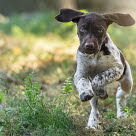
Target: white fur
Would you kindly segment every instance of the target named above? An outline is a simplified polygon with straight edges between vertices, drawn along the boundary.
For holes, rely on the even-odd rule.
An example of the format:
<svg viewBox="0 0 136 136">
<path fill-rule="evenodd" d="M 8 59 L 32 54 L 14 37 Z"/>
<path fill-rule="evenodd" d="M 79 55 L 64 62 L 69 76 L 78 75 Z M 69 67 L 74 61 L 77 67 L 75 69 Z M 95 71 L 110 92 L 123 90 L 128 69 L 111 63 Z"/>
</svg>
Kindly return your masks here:
<svg viewBox="0 0 136 136">
<path fill-rule="evenodd" d="M 91 107 L 92 107 L 88 122 L 87 127 L 88 128 L 95 128 L 93 129 L 97 128 L 99 121 L 99 117 L 98 104 L 97 105 L 98 101 L 98 97 L 94 96 L 96 97 L 93 97 L 90 101 Z"/>
<path fill-rule="evenodd" d="M 123 109 L 126 105 L 126 99 L 125 98 L 126 92 L 123 91 L 120 85 L 117 90 L 116 96 L 116 100 L 117 112 L 117 118 L 119 118 L 125 116 L 126 116 L 126 114 L 123 110 Z"/>
</svg>

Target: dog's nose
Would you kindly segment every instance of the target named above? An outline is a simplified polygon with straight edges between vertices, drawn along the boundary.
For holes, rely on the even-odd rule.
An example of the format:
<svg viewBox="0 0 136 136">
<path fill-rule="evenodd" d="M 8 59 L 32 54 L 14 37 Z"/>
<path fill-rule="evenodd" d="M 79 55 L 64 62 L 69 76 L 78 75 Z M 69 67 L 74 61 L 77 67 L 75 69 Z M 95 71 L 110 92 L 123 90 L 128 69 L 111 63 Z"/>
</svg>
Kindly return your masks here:
<svg viewBox="0 0 136 136">
<path fill-rule="evenodd" d="M 93 49 L 94 47 L 94 43 L 93 42 L 91 43 L 85 43 L 85 48 L 88 49 Z"/>
</svg>

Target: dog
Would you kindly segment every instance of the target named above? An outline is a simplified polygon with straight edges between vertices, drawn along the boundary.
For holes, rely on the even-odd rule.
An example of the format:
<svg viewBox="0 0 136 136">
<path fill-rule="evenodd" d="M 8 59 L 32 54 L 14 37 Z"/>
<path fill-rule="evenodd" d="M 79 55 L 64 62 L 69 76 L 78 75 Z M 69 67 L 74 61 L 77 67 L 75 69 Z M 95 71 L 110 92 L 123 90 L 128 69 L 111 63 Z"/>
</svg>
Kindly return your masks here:
<svg viewBox="0 0 136 136">
<path fill-rule="evenodd" d="M 133 85 L 133 81 L 130 67 L 128 63 L 125 59 L 122 53 L 113 42 L 110 37 L 108 33 L 106 32 L 109 25 L 115 23 L 121 26 L 129 26 L 134 25 L 135 21 L 129 14 L 115 13 L 102 14 L 91 12 L 93 13 L 85 13 L 71 9 L 61 9 L 59 14 L 55 17 L 57 21 L 64 22 L 69 22 L 71 21 L 77 24 L 77 34 L 79 38 L 80 44 L 76 56 L 77 65 L 76 72 L 74 76 L 74 83 L 79 94 L 81 101 L 89 101 L 91 105 L 91 111 L 89 119 L 87 124 L 87 128 L 92 128 L 97 129 L 99 122 L 98 99 L 107 99 L 108 95 L 105 89 L 105 86 L 116 81 L 119 83 L 116 94 L 117 117 L 118 118 L 125 116 L 127 114 L 122 110 L 122 106 L 125 101 L 125 97 L 132 89 Z"/>
</svg>

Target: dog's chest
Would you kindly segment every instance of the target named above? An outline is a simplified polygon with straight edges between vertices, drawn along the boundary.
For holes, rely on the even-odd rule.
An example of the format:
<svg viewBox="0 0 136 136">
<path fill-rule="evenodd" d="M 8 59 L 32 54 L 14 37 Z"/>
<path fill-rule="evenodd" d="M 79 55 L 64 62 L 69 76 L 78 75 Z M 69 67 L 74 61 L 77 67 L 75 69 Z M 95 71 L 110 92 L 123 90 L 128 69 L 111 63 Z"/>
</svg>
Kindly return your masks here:
<svg viewBox="0 0 136 136">
<path fill-rule="evenodd" d="M 83 56 L 79 54 L 77 58 L 78 63 L 79 65 L 77 66 L 82 67 L 83 67 L 84 70 L 87 74 L 88 75 L 92 77 L 92 78 L 96 75 L 102 72 L 107 70 L 112 67 L 114 67 L 118 63 L 116 58 L 112 55 L 104 55 L 100 53 L 100 54 L 95 56 L 91 55 L 87 56 Z"/>
<path fill-rule="evenodd" d="M 114 63 L 115 65 L 115 60 L 114 56 L 110 55 L 105 55 L 101 56 L 95 57 L 87 61 L 89 61 L 88 65 L 89 63 L 87 70 L 88 68 L 88 71 L 91 76 L 95 76 L 95 75 L 100 73 L 112 67 L 113 67 Z"/>
</svg>

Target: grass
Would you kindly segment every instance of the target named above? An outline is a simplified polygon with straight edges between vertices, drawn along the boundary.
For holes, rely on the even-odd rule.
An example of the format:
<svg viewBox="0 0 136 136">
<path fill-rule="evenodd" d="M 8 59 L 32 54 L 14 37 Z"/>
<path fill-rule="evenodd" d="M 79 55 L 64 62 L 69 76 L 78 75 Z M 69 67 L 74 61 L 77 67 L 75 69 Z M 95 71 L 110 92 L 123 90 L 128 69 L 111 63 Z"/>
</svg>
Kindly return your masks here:
<svg viewBox="0 0 136 136">
<path fill-rule="evenodd" d="M 110 34 L 114 42 L 117 43 L 125 55 L 131 66 L 133 72 L 134 82 L 134 88 L 132 93 L 127 100 L 127 107 L 123 107 L 128 114 L 128 118 L 123 118 L 119 120 L 116 119 L 116 115 L 115 98 L 113 94 L 107 99 L 99 102 L 100 116 L 100 125 L 98 131 L 89 130 L 85 129 L 90 111 L 90 107 L 89 103 L 83 103 L 79 100 L 78 95 L 73 86 L 72 77 L 75 71 L 76 66 L 75 57 L 76 51 L 78 47 L 78 40 L 76 36 L 76 31 L 75 27 L 72 23 L 64 24 L 59 23 L 54 20 L 55 12 L 45 13 L 36 12 L 31 14 L 18 14 L 7 17 L 6 16 L 4 21 L 0 23 L 0 97 L 0 135 L 5 136 L 28 136 L 26 135 L 35 136 L 84 136 L 93 135 L 108 136 L 117 135 L 121 136 L 136 135 L 136 103 L 135 95 L 136 81 L 136 70 L 135 72 L 136 65 L 134 60 L 136 57 L 135 53 L 136 49 L 135 45 L 136 41 L 135 36 L 136 34 L 135 27 L 126 28 L 118 27 L 115 25 L 111 26 L 108 31 Z"/>
<path fill-rule="evenodd" d="M 6 135 L 46 135 L 59 136 L 64 134 L 67 135 L 71 135 L 70 132 L 72 130 L 73 126 L 72 118 L 70 117 L 69 112 L 64 112 L 65 109 L 63 103 L 64 105 L 64 100 L 63 98 L 60 104 L 57 99 L 52 101 L 45 97 L 42 93 L 40 89 L 40 85 L 36 80 L 33 73 L 31 73 L 25 78 L 24 85 L 24 93 L 20 98 L 8 95 L 5 97 L 7 97 L 7 101 L 8 107 L 3 108 L 0 112 L 1 126 L 1 132 Z M 62 97 L 58 98 L 59 99 Z M 57 103 L 58 105 L 55 104 Z"/>
<path fill-rule="evenodd" d="M 102 106 L 100 107 L 101 115 L 101 119 L 99 131 L 88 130 L 84 128 L 87 121 L 87 117 L 89 113 L 89 105 L 82 104 L 73 91 L 73 85 L 70 77 L 66 80 L 64 85 L 58 96 L 54 98 L 50 98 L 46 97 L 45 92 L 40 89 L 41 87 L 38 81 L 37 76 L 33 71 L 25 78 L 24 83 L 23 94 L 22 90 L 18 96 L 14 96 L 10 94 L 5 95 L 6 98 L 4 108 L 0 110 L 0 134 L 3 135 L 16 136 L 20 135 L 45 136 L 45 135 L 50 136 L 78 136 L 83 135 L 87 136 L 88 134 L 99 135 L 108 135 L 106 136 L 113 135 L 136 135 L 136 127 L 135 122 L 136 116 L 132 115 L 129 111 L 129 107 L 124 110 L 129 112 L 129 117 L 118 120 L 116 118 L 115 112 L 113 111 L 113 107 L 109 106 L 114 100 L 108 99 L 104 102 L 106 110 L 104 110 Z"/>
</svg>

